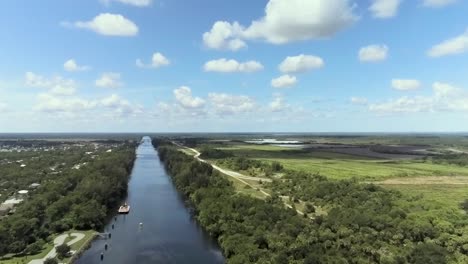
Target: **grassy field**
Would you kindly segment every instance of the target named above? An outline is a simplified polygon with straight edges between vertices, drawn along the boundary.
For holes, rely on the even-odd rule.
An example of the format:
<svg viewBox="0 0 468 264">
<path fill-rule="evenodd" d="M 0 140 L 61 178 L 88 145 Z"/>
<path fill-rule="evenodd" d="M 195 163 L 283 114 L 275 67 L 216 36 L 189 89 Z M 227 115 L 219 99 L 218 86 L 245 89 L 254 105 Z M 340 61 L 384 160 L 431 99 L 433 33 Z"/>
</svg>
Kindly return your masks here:
<svg viewBox="0 0 468 264">
<path fill-rule="evenodd" d="M 41 253 L 34 255 L 19 257 L 15 257 L 5 260 L 0 260 L 0 264 L 16 264 L 21 263 L 21 264 L 25 263 L 29 263 L 29 261 L 36 259 L 40 259 L 44 257 L 53 247 L 53 243 L 51 242 L 45 245 L 43 250 Z"/>
<path fill-rule="evenodd" d="M 72 251 L 74 251 L 77 253 L 78 253 L 84 250 L 92 241 L 95 237 L 97 233 L 97 232 L 93 230 L 89 230 L 87 231 L 77 231 L 85 234 L 85 237 L 81 240 L 77 242 L 70 246 Z M 71 263 L 71 258 L 66 258 L 68 259 L 63 260 L 64 263 Z"/>
<path fill-rule="evenodd" d="M 258 190 L 257 188 L 261 188 L 263 189 L 261 185 L 258 182 L 254 181 L 243 180 L 241 181 L 232 177 L 225 176 L 233 183 L 234 187 L 238 193 L 240 193 L 253 196 L 254 197 L 261 199 L 265 199 L 267 196 Z M 249 185 L 245 184 L 246 181 Z"/>
<path fill-rule="evenodd" d="M 412 197 L 416 199 L 414 204 L 422 206 L 417 211 L 411 210 L 421 216 L 426 216 L 430 217 L 434 215 L 442 216 L 443 215 L 449 216 L 452 218 L 455 216 L 462 218 L 466 218 L 465 212 L 460 208 L 460 204 L 466 199 L 468 199 L 468 185 L 406 185 L 385 185 L 385 188 L 397 190 L 407 197 Z M 456 219 L 451 219 L 455 221 Z"/>
<path fill-rule="evenodd" d="M 288 169 L 301 170 L 313 173 L 318 173 L 325 176 L 336 179 L 340 179 L 357 178 L 361 180 L 379 180 L 397 177 L 430 176 L 468 176 L 468 168 L 453 166 L 425 163 L 418 161 L 379 161 L 357 160 L 326 160 L 318 158 L 306 159 L 269 159 L 262 158 L 261 160 L 275 161 L 279 162 Z"/>
</svg>

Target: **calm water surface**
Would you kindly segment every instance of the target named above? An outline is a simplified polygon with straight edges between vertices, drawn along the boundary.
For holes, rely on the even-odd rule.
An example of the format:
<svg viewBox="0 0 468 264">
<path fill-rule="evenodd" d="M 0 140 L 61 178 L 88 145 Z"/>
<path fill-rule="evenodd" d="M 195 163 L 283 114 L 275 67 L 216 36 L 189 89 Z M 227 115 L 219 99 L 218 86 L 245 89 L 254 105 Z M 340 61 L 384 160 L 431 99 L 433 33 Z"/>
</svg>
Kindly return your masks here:
<svg viewBox="0 0 468 264">
<path fill-rule="evenodd" d="M 111 240 L 99 239 L 93 242 L 90 249 L 86 251 L 76 263 L 83 264 L 103 263 L 112 264 L 124 264 L 135 263 L 139 264 L 160 263 L 201 263 L 212 264 L 224 263 L 224 258 L 214 242 L 210 240 L 191 217 L 184 205 L 158 157 L 149 137 L 144 137 L 142 142 L 137 151 L 137 156 L 129 183 L 128 196 L 127 200 L 131 207 L 130 214 L 117 216 L 117 220 L 112 219 L 106 227 L 106 231 L 111 233 Z M 105 254 L 102 262 L 100 258 L 101 252 Z M 105 244 L 109 246 L 105 251 Z M 139 223 L 143 223 L 141 229 Z"/>
</svg>

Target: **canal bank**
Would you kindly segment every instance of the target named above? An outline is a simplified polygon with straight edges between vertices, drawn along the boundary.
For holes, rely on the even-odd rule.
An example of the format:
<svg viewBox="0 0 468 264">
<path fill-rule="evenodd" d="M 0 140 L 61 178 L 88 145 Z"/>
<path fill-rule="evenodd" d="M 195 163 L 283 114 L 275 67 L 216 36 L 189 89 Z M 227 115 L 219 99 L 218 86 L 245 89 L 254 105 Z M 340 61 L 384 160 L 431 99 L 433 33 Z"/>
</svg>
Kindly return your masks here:
<svg viewBox="0 0 468 264">
<path fill-rule="evenodd" d="M 224 263 L 224 258 L 216 245 L 203 231 L 191 216 L 177 192 L 158 157 L 158 154 L 152 145 L 150 137 L 145 137 L 137 150 L 137 155 L 128 188 L 128 196 L 127 201 L 131 207 L 129 215 L 118 215 L 108 223 L 101 238 L 94 241 L 75 263 L 83 264 L 104 263 L 122 264 L 131 263 L 211 263 L 215 264 Z M 112 234 L 110 239 L 104 239 L 108 233 Z M 101 254 L 103 254 L 103 259 L 101 262 Z"/>
</svg>

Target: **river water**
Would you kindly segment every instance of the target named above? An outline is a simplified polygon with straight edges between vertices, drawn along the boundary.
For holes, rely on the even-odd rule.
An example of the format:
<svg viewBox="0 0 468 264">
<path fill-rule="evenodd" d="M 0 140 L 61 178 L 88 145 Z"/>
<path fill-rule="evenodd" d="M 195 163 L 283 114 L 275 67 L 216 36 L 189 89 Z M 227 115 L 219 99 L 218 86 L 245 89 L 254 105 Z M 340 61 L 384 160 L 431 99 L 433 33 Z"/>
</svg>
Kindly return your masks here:
<svg viewBox="0 0 468 264">
<path fill-rule="evenodd" d="M 153 148 L 150 137 L 144 137 L 137 151 L 137 156 L 129 183 L 127 200 L 131 209 L 129 215 L 117 215 L 117 221 L 114 217 L 105 228 L 105 232 L 111 232 L 111 239 L 96 239 L 91 246 L 76 262 L 80 264 L 106 263 L 111 264 L 183 263 L 201 263 L 212 264 L 224 263 L 224 258 L 216 245 L 203 231 L 192 218 L 178 194 L 158 157 L 157 151 Z M 101 253 L 103 253 L 103 259 L 101 262 Z M 104 250 L 107 243 L 108 249 Z"/>
</svg>

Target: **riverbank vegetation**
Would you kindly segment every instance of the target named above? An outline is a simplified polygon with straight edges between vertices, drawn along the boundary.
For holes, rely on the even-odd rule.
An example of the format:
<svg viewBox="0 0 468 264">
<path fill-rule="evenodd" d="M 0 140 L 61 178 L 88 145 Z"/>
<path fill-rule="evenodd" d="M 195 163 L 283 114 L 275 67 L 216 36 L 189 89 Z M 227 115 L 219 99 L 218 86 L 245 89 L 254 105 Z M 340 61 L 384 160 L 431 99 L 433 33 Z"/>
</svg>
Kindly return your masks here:
<svg viewBox="0 0 468 264">
<path fill-rule="evenodd" d="M 467 263 L 468 243 L 468 222 L 465 214 L 457 207 L 448 207 L 443 204 L 430 204 L 422 195 L 411 196 L 398 190 L 392 190 L 372 184 L 362 183 L 350 176 L 346 179 L 334 179 L 306 170 L 288 168 L 284 163 L 275 159 L 287 169 L 282 171 L 283 176 L 263 185 L 270 190 L 272 195 L 263 200 L 236 192 L 233 185 L 208 165 L 197 161 L 191 157 L 171 147 L 166 146 L 159 148 L 161 158 L 172 176 L 177 187 L 195 207 L 197 218 L 202 226 L 218 241 L 229 263 Z M 282 202 L 282 197 L 287 197 L 291 200 L 303 203 L 308 217 L 299 216 L 293 209 L 287 209 Z M 315 208 L 320 208 L 321 214 L 317 213 Z"/>
<path fill-rule="evenodd" d="M 25 174 L 24 177 L 30 177 L 42 184 L 36 189 L 19 205 L 15 208 L 15 212 L 7 217 L 0 220 L 0 257 L 8 253 L 8 257 L 15 255 L 32 255 L 42 251 L 55 234 L 65 232 L 72 229 L 83 230 L 98 230 L 103 227 L 104 223 L 108 216 L 117 206 L 126 193 L 129 174 L 132 168 L 135 155 L 135 143 L 119 143 L 117 147 L 97 149 L 92 155 L 85 153 L 87 148 L 72 148 L 61 154 L 63 158 L 48 160 L 49 155 L 36 152 L 37 160 L 34 166 L 43 166 L 30 174 L 44 174 L 43 178 L 35 178 L 35 175 Z M 56 161 L 62 161 L 59 166 L 55 167 Z M 52 165 L 54 170 L 49 169 Z M 73 166 L 77 164 L 81 166 Z"/>
</svg>

